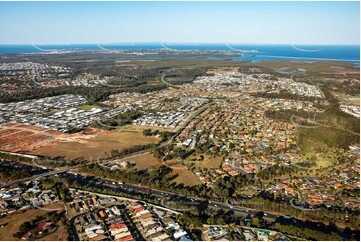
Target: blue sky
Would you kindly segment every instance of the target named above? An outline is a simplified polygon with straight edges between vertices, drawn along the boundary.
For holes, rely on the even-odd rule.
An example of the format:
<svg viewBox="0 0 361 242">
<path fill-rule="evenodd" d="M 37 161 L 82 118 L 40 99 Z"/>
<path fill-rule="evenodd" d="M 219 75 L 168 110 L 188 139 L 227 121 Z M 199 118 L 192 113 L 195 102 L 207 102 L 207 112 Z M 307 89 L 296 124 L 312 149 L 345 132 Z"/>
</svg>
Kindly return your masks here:
<svg viewBox="0 0 361 242">
<path fill-rule="evenodd" d="M 0 2 L 0 44 L 35 44 L 92 43 L 149 42 L 184 42 L 207 43 L 306 44 L 359 44 L 360 28 L 359 16 L 360 8 L 359 2 L 104 2 Z"/>
</svg>

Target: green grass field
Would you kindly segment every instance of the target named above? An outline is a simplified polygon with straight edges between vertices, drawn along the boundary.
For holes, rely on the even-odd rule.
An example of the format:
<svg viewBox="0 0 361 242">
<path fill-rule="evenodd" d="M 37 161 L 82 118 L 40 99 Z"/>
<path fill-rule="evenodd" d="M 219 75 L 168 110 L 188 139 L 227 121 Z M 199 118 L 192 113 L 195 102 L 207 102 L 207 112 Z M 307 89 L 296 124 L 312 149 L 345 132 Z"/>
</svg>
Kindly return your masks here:
<svg viewBox="0 0 361 242">
<path fill-rule="evenodd" d="M 81 105 L 83 106 L 78 106 L 78 109 L 83 110 L 89 111 L 90 110 L 93 108 L 104 108 L 98 105 Z"/>
</svg>

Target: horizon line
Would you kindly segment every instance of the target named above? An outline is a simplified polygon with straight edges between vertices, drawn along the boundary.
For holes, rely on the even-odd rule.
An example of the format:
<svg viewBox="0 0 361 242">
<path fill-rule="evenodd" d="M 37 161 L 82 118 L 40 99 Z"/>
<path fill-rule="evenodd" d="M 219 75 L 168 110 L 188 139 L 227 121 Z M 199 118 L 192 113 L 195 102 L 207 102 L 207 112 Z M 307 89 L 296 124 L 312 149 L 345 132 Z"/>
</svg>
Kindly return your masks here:
<svg viewBox="0 0 361 242">
<path fill-rule="evenodd" d="M 2 45 L 11 45 L 15 46 L 24 45 L 95 45 L 99 44 L 104 45 L 115 45 L 119 44 L 123 45 L 130 44 L 177 44 L 191 45 L 193 44 L 202 45 L 211 44 L 234 45 L 290 45 L 309 46 L 313 45 L 314 47 L 315 45 L 322 46 L 360 46 L 360 43 L 352 43 L 354 44 L 348 43 L 331 44 L 323 43 L 306 43 L 308 44 L 302 43 L 296 43 L 298 44 L 292 43 L 247 43 L 225 42 L 173 42 L 151 41 L 145 41 L 143 42 L 95 42 L 79 43 L 75 42 L 71 43 L 0 43 L 0 47 Z"/>
</svg>

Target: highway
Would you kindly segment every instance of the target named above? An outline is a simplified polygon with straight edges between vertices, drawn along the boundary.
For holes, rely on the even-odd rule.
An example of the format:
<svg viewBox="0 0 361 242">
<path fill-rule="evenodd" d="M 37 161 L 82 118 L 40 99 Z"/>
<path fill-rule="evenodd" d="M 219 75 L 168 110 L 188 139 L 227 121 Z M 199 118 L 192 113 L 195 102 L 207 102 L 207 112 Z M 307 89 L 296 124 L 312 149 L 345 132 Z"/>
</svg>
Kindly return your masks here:
<svg viewBox="0 0 361 242">
<path fill-rule="evenodd" d="M 207 209 L 211 208 L 217 210 L 222 209 L 225 211 L 232 211 L 236 213 L 240 214 L 244 217 L 248 215 L 253 216 L 260 212 L 256 210 L 249 208 L 238 206 L 232 205 L 225 203 L 214 201 L 207 200 L 195 197 L 187 196 L 167 191 L 151 189 L 146 188 L 129 184 L 121 184 L 109 180 L 97 178 L 90 176 L 86 176 L 78 174 L 76 175 L 68 172 L 61 175 L 67 177 L 67 178 L 81 182 L 86 182 L 87 184 L 91 184 L 94 188 L 111 190 L 117 192 L 132 194 L 138 194 L 144 196 L 154 195 L 159 198 L 158 200 L 160 201 L 171 198 L 173 202 L 174 201 L 179 201 L 180 204 L 189 204 L 190 206 L 195 205 L 200 208 Z M 265 219 L 270 220 L 275 220 L 279 215 L 267 212 L 264 216 Z M 174 208 L 169 206 L 168 208 L 181 212 L 185 209 L 180 209 Z M 86 190 L 85 187 L 81 189 Z"/>
<path fill-rule="evenodd" d="M 195 197 L 182 195 L 166 191 L 157 190 L 151 189 L 148 193 L 159 197 L 162 199 L 169 197 L 175 196 L 175 199 L 179 201 L 186 201 L 191 202 L 195 204 L 201 205 L 215 209 L 222 209 L 226 211 L 232 211 L 246 215 L 251 214 L 249 215 L 254 215 L 259 212 L 259 211 L 252 209 L 243 207 L 235 206 L 230 204 L 218 202 L 216 201 L 206 200 Z M 126 189 L 132 189 L 139 192 L 143 192 L 144 194 L 144 188 L 132 185 L 126 184 L 119 185 L 119 186 Z M 275 219 L 279 216 L 275 214 L 267 214 L 266 218 L 267 217 L 270 219 Z M 177 210 L 176 208 L 172 208 L 172 209 Z"/>
<path fill-rule="evenodd" d="M 45 169 L 49 171 L 38 175 L 33 176 L 20 179 L 16 180 L 1 184 L 0 187 L 1 188 L 7 187 L 18 183 L 23 182 L 30 181 L 42 178 L 48 176 L 63 173 L 68 171 L 71 169 L 75 169 L 73 168 L 66 168 L 68 169 L 57 170 Z"/>
<path fill-rule="evenodd" d="M 59 175 L 74 181 L 78 181 L 81 184 L 86 184 L 98 189 L 105 190 L 111 190 L 116 192 L 120 192 L 128 194 L 137 194 L 143 196 L 155 195 L 159 201 L 166 201 L 166 199 L 170 199 L 173 201 L 177 201 L 181 204 L 189 204 L 190 206 L 195 205 L 203 209 L 207 209 L 211 208 L 216 210 L 221 209 L 225 211 L 232 211 L 245 216 L 249 215 L 251 216 L 256 215 L 259 211 L 253 209 L 220 202 L 208 200 L 201 198 L 183 195 L 167 191 L 151 189 L 139 186 L 128 184 L 119 183 L 104 179 L 93 177 L 95 176 L 89 176 L 77 174 L 71 171 L 75 167 L 57 170 L 55 169 L 45 169 L 46 172 L 42 174 L 8 182 L 0 185 L 0 189 L 14 184 L 43 178 L 52 175 Z M 267 213 L 264 217 L 265 219 L 274 220 L 278 217 L 278 214 Z M 174 210 L 178 208 L 168 207 Z M 181 212 L 185 209 L 177 209 Z M 87 189 L 83 188 L 81 189 L 85 190 Z"/>
</svg>

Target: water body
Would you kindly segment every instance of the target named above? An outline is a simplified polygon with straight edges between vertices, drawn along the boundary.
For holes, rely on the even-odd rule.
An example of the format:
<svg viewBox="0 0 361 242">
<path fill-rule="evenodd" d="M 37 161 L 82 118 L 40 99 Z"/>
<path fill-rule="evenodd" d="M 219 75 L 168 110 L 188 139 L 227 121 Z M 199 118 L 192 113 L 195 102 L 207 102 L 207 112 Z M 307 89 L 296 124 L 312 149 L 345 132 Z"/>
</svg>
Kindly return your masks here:
<svg viewBox="0 0 361 242">
<path fill-rule="evenodd" d="M 360 65 L 360 45 L 275 45 L 229 44 L 179 44 L 157 43 L 128 43 L 126 44 L 84 44 L 62 45 L 0 45 L 0 54 L 8 54 L 31 53 L 67 50 L 97 50 L 101 51 L 108 50 L 137 50 L 141 49 L 146 50 L 157 50 L 161 49 L 180 50 L 232 50 L 245 55 L 244 57 L 238 57 L 233 60 L 245 60 L 255 62 L 266 60 L 293 60 L 316 61 L 321 60 L 336 61 L 351 62 L 358 66 Z"/>
</svg>

